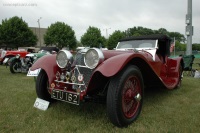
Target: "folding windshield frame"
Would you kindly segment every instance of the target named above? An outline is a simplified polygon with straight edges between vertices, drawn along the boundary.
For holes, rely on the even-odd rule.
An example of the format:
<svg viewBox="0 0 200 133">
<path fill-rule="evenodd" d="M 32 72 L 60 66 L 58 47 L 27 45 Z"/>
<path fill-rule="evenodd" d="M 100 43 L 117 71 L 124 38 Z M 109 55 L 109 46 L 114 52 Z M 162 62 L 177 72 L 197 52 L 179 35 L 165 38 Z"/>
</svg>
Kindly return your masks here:
<svg viewBox="0 0 200 133">
<path fill-rule="evenodd" d="M 151 49 L 156 48 L 157 50 L 158 46 L 158 39 L 151 39 L 147 40 L 134 40 L 122 41 L 117 44 L 116 48 L 117 50 L 124 49 Z M 145 47 L 139 47 L 140 44 L 141 46 L 142 42 L 141 45 L 139 42 L 138 46 L 138 47 L 132 47 L 135 45 L 127 42 L 132 42 L 133 41 L 146 41 L 147 43 L 150 41 L 155 41 L 155 46 L 154 44 L 154 43 L 148 43 L 153 45 L 154 45 L 154 47 L 147 47 L 149 46 Z M 121 47 L 124 45 L 128 45 L 131 47 Z M 120 43 L 122 46 L 119 48 Z M 127 43 L 128 44 L 125 43 L 126 41 Z M 122 43 L 124 44 L 121 44 Z"/>
</svg>

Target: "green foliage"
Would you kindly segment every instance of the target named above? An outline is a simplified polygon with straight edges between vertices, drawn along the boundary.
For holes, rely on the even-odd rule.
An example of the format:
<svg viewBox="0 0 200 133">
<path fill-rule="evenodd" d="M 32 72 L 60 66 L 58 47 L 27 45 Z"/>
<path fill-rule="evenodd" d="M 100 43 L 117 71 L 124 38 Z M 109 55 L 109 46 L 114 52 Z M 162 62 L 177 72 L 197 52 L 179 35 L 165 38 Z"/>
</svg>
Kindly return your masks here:
<svg viewBox="0 0 200 133">
<path fill-rule="evenodd" d="M 106 47 L 107 40 L 103 35 L 102 38 L 102 42 L 101 47 L 104 48 Z"/>
<path fill-rule="evenodd" d="M 186 49 L 186 44 L 183 44 L 178 41 L 176 41 L 175 46 L 175 50 L 178 51 L 185 51 Z"/>
<path fill-rule="evenodd" d="M 192 49 L 195 50 L 200 51 L 200 44 L 195 43 L 195 44 L 192 45 Z"/>
<path fill-rule="evenodd" d="M 128 28 L 125 32 L 126 36 L 137 36 L 146 35 L 159 34 L 163 34 L 167 35 L 173 39 L 174 39 L 175 36 L 176 41 L 183 42 L 185 42 L 186 39 L 183 34 L 181 34 L 178 32 L 170 32 L 165 29 L 166 28 L 161 28 L 157 30 L 154 30 L 147 28 L 139 26 L 139 27 Z"/>
<path fill-rule="evenodd" d="M 16 16 L 9 19 L 2 20 L 2 24 L 0 28 L 0 39 L 3 44 L 7 45 L 7 47 L 11 47 L 15 48 L 23 46 L 32 46 L 36 45 L 37 39 L 36 35 L 28 28 L 28 24 L 20 18 Z"/>
<path fill-rule="evenodd" d="M 164 28 L 161 28 L 156 31 L 155 32 L 155 33 L 168 35 L 168 31 Z"/>
<path fill-rule="evenodd" d="M 75 32 L 71 29 L 73 28 L 63 22 L 57 22 L 55 23 L 50 25 L 50 27 L 48 27 L 46 34 L 44 36 L 44 41 L 47 46 L 55 45 L 59 48 L 68 47 L 70 49 L 75 49 L 76 47 L 76 41 Z"/>
<path fill-rule="evenodd" d="M 102 37 L 100 29 L 97 29 L 99 28 L 89 26 L 89 27 L 86 32 L 81 38 L 81 42 L 83 45 L 84 46 L 91 47 L 95 47 L 99 48 L 100 46 L 104 45 L 105 41 L 105 39 L 106 38 Z"/>
<path fill-rule="evenodd" d="M 148 35 L 155 34 L 154 31 L 148 28 L 145 28 L 140 26 L 138 27 L 128 28 L 126 31 L 126 37 L 127 35 L 130 36 L 135 36 Z"/>
<path fill-rule="evenodd" d="M 167 35 L 168 35 L 172 38 L 176 37 L 175 38 L 175 40 L 181 42 L 185 42 L 186 40 L 186 39 L 183 34 L 181 34 L 178 32 L 168 32 Z"/>
<path fill-rule="evenodd" d="M 107 48 L 111 50 L 112 49 L 116 47 L 119 40 L 125 37 L 125 33 L 122 32 L 118 30 L 119 31 L 115 31 L 112 35 L 111 34 L 107 42 Z"/>
<path fill-rule="evenodd" d="M 81 47 L 84 46 L 80 43 L 82 42 L 77 41 L 76 47 L 77 45 L 77 47 Z"/>
</svg>

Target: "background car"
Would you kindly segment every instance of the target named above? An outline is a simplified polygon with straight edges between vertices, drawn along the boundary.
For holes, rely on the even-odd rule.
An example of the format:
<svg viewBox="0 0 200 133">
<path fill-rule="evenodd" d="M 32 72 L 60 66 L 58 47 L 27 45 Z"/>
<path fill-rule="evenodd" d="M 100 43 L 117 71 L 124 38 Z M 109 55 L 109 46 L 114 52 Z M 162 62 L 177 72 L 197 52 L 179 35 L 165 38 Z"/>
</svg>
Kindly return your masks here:
<svg viewBox="0 0 200 133">
<path fill-rule="evenodd" d="M 35 61 L 45 55 L 51 54 L 50 53 L 50 52 L 45 50 L 41 50 L 37 53 L 31 53 L 26 55 L 25 58 L 19 56 L 21 55 L 18 54 L 14 57 L 11 58 L 9 62 L 10 71 L 11 73 L 24 72 L 28 72 L 29 69 Z"/>
<path fill-rule="evenodd" d="M 38 52 L 39 49 L 34 47 L 19 47 L 18 50 L 3 50 L 1 51 L 0 60 L 0 64 L 6 64 L 9 60 L 10 59 L 13 57 L 14 57 L 19 54 L 21 58 L 22 56 L 23 58 L 29 53 Z"/>
<path fill-rule="evenodd" d="M 171 90 L 180 87 L 181 83 L 183 65 L 183 61 L 181 57 L 175 58 L 169 58 L 170 52 L 171 39 L 165 35 L 151 35 L 149 36 L 137 36 L 120 40 L 115 50 L 103 50 L 96 48 L 91 48 L 79 50 L 74 58 L 70 52 L 66 50 L 59 51 L 57 55 L 51 55 L 45 56 L 37 60 L 30 70 L 30 72 L 38 72 L 36 84 L 36 92 L 38 97 L 51 102 L 55 99 L 77 105 L 87 101 L 102 102 L 106 103 L 107 107 L 107 113 L 110 120 L 113 124 L 119 127 L 126 127 L 138 118 L 142 108 L 144 96 L 144 88 L 148 88 L 152 87 L 157 88 L 165 88 Z"/>
</svg>

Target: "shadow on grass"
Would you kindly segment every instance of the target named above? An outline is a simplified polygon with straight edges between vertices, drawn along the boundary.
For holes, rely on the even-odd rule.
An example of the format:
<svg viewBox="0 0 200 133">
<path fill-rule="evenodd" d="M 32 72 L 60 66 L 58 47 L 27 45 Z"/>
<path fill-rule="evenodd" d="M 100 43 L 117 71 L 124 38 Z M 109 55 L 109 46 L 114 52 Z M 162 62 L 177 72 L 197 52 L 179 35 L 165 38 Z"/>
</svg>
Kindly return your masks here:
<svg viewBox="0 0 200 133">
<path fill-rule="evenodd" d="M 59 115 L 55 116 L 59 119 L 63 119 L 63 117 L 69 117 L 69 115 L 73 116 L 75 120 L 76 119 L 80 118 L 83 119 L 87 119 L 89 123 L 90 122 L 97 120 L 102 119 L 107 122 L 110 123 L 107 117 L 106 110 L 106 104 L 102 104 L 90 102 L 81 103 L 79 106 L 59 101 L 56 101 L 51 104 L 49 109 L 52 110 L 53 110 L 58 113 L 59 111 Z M 149 89 L 145 89 L 144 104 L 145 107 L 143 108 L 148 108 L 153 105 L 161 103 L 161 102 L 166 100 L 164 99 L 170 97 L 170 96 L 172 92 L 177 90 L 168 90 L 161 88 L 160 89 L 156 88 L 147 88 Z M 49 114 L 52 115 L 52 114 L 53 113 Z"/>
<path fill-rule="evenodd" d="M 52 110 L 58 111 L 59 109 L 60 116 L 67 117 L 70 115 L 75 116 L 77 117 L 75 118 L 82 117 L 82 119 L 92 120 L 92 121 L 100 119 L 104 118 L 103 119 L 107 118 L 106 113 L 106 104 L 104 104 L 89 102 L 81 103 L 81 104 L 77 106 L 78 105 L 72 105 L 74 104 L 67 103 L 60 101 L 56 101 L 52 103 L 51 102 L 49 110 L 50 109 L 54 109 Z M 67 114 L 68 113 L 70 114 Z"/>
</svg>

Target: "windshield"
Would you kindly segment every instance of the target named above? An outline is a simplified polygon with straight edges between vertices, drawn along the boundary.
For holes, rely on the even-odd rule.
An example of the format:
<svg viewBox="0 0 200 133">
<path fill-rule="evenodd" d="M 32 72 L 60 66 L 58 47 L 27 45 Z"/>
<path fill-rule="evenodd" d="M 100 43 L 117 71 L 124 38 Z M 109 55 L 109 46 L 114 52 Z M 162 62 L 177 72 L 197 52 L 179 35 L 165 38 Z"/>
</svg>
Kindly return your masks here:
<svg viewBox="0 0 200 133">
<path fill-rule="evenodd" d="M 156 47 L 157 41 L 158 40 L 131 40 L 129 41 L 125 41 L 119 42 L 116 48 L 117 49 L 143 49 L 156 48 L 157 46 Z"/>
</svg>

